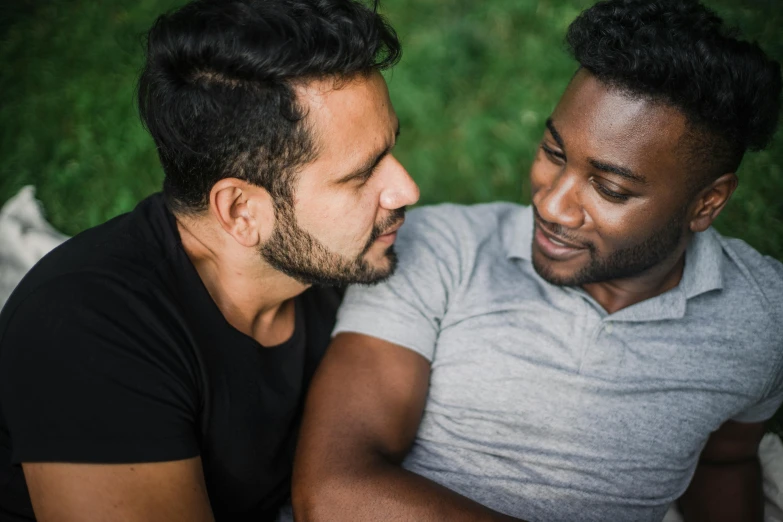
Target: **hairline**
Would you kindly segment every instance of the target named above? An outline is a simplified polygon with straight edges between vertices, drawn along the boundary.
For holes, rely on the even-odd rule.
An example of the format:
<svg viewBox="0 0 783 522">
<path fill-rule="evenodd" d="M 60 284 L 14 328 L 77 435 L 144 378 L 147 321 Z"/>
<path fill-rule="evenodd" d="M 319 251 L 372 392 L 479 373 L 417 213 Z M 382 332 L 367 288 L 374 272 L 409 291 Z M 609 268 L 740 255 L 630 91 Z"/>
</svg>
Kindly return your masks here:
<svg viewBox="0 0 783 522">
<path fill-rule="evenodd" d="M 693 149 L 700 147 L 711 147 L 706 142 L 721 142 L 725 146 L 732 144 L 729 138 L 710 128 L 708 124 L 702 121 L 694 114 L 664 95 L 657 95 L 641 89 L 635 89 L 621 78 L 597 74 L 580 63 L 569 82 L 571 83 L 578 72 L 583 69 L 609 90 L 631 100 L 639 100 L 648 102 L 654 107 L 664 107 L 674 110 L 683 116 L 685 123 L 685 128 L 678 142 L 675 154 L 681 157 L 689 165 L 687 186 L 692 196 L 723 174 L 732 173 L 730 170 L 736 171 L 736 167 L 724 172 L 711 172 L 711 167 L 704 167 L 702 173 L 695 172 L 694 164 L 698 162 L 698 152 Z M 745 153 L 744 149 L 737 163 L 737 168 Z"/>
<path fill-rule="evenodd" d="M 302 90 L 317 82 L 330 82 L 329 87 L 322 92 L 342 89 L 351 83 L 369 77 L 375 72 L 379 73 L 388 68 L 382 64 L 375 64 L 369 67 L 346 73 L 332 73 L 320 75 L 315 74 L 289 78 L 283 81 L 293 95 L 293 103 L 301 113 L 301 117 L 297 125 L 299 131 L 305 131 L 309 150 L 303 161 L 300 161 L 281 170 L 278 181 L 285 188 L 280 193 L 276 190 L 269 191 L 275 205 L 282 203 L 292 203 L 299 174 L 307 166 L 316 161 L 321 153 L 321 140 L 322 136 L 318 131 L 313 119 L 309 117 L 311 106 L 306 100 Z M 209 211 L 210 203 L 208 199 L 203 206 L 194 206 L 180 201 L 175 198 L 166 196 L 166 202 L 172 213 L 176 216 L 193 218 L 205 216 Z M 227 170 L 219 181 L 229 178 L 235 178 L 257 187 L 267 189 L 249 179 L 238 178 L 232 171 L 241 160 L 238 155 L 231 164 L 227 166 Z M 254 82 L 246 82 L 251 89 Z M 257 151 L 246 151 L 246 155 Z"/>
</svg>

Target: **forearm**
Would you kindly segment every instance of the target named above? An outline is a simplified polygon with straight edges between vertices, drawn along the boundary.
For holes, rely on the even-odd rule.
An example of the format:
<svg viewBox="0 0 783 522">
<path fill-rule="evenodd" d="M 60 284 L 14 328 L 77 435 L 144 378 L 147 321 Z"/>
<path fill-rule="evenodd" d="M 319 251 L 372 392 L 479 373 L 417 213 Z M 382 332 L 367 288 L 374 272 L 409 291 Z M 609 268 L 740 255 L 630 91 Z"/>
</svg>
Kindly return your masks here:
<svg viewBox="0 0 783 522">
<path fill-rule="evenodd" d="M 680 508 L 686 522 L 712 521 L 716 522 L 741 520 L 751 522 L 763 520 L 763 501 L 761 467 L 758 459 L 754 458 L 737 463 L 700 463 L 688 489 L 679 502 Z"/>
<path fill-rule="evenodd" d="M 365 522 L 375 521 L 460 522 L 464 521 L 509 522 L 519 520 L 496 512 L 423 477 L 390 463 L 379 460 L 365 466 L 358 466 L 349 471 L 344 469 L 321 477 L 312 476 L 301 479 L 294 478 L 293 504 L 296 520 L 302 522 L 360 521 Z"/>
</svg>

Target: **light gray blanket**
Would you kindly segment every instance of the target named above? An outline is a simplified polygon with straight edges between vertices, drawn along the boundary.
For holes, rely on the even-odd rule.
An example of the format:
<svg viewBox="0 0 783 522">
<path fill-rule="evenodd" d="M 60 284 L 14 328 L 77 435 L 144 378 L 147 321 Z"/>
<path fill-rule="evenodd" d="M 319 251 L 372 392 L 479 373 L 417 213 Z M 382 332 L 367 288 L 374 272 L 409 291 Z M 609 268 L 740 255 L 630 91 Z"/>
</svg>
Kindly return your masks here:
<svg viewBox="0 0 783 522">
<path fill-rule="evenodd" d="M 40 204 L 35 198 L 35 188 L 27 185 L 15 196 L 6 202 L 0 211 L 0 309 L 13 290 L 28 270 L 49 251 L 68 238 L 56 230 L 45 220 Z"/>
</svg>

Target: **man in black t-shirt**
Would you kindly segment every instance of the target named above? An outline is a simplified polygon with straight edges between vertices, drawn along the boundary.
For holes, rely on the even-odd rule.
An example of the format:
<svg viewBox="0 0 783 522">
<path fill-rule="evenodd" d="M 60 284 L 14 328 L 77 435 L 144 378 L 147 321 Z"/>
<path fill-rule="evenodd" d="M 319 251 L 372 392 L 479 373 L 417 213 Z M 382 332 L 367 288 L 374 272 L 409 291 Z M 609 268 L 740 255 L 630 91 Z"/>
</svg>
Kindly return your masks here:
<svg viewBox="0 0 783 522">
<path fill-rule="evenodd" d="M 146 64 L 139 83 L 139 112 L 155 140 L 165 175 L 163 192 L 141 202 L 133 211 L 74 237 L 45 257 L 19 285 L 0 314 L 0 521 L 104 520 L 145 521 L 273 520 L 288 495 L 293 451 L 305 390 L 330 336 L 340 296 L 332 287 L 380 281 L 395 269 L 392 246 L 406 206 L 418 200 L 418 188 L 391 153 L 400 129 L 380 70 L 395 63 L 401 50 L 393 32 L 373 10 L 351 0 L 202 0 L 160 17 L 149 33 Z"/>
</svg>

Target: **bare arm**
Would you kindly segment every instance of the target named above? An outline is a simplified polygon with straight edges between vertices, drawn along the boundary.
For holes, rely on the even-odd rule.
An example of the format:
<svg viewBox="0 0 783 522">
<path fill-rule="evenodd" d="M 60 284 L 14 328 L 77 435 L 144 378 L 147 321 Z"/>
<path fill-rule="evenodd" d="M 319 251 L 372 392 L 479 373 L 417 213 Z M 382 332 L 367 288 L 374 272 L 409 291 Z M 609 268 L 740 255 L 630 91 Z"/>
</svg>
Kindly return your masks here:
<svg viewBox="0 0 783 522">
<path fill-rule="evenodd" d="M 680 507 L 687 522 L 709 521 L 734 521 L 761 522 L 763 518 L 763 503 L 761 471 L 757 448 L 764 433 L 764 423 L 747 424 L 729 421 L 711 435 L 701 455 L 699 464 L 689 487 L 680 500 Z"/>
<path fill-rule="evenodd" d="M 24 463 L 23 468 L 35 514 L 38 522 L 87 522 L 108 520 L 126 522 L 214 522 L 205 486 L 200 457 L 170 462 L 135 464 Z"/>
<path fill-rule="evenodd" d="M 372 521 L 385 520 L 427 522 L 432 521 L 514 521 L 427 479 L 403 469 L 400 464 L 411 446 L 420 422 L 428 390 L 430 365 L 423 357 L 402 347 L 374 338 L 357 334 L 340 334 L 333 341 L 313 381 L 309 394 L 295 462 L 292 499 L 296 519 L 301 522 L 324 521 Z"/>
</svg>

